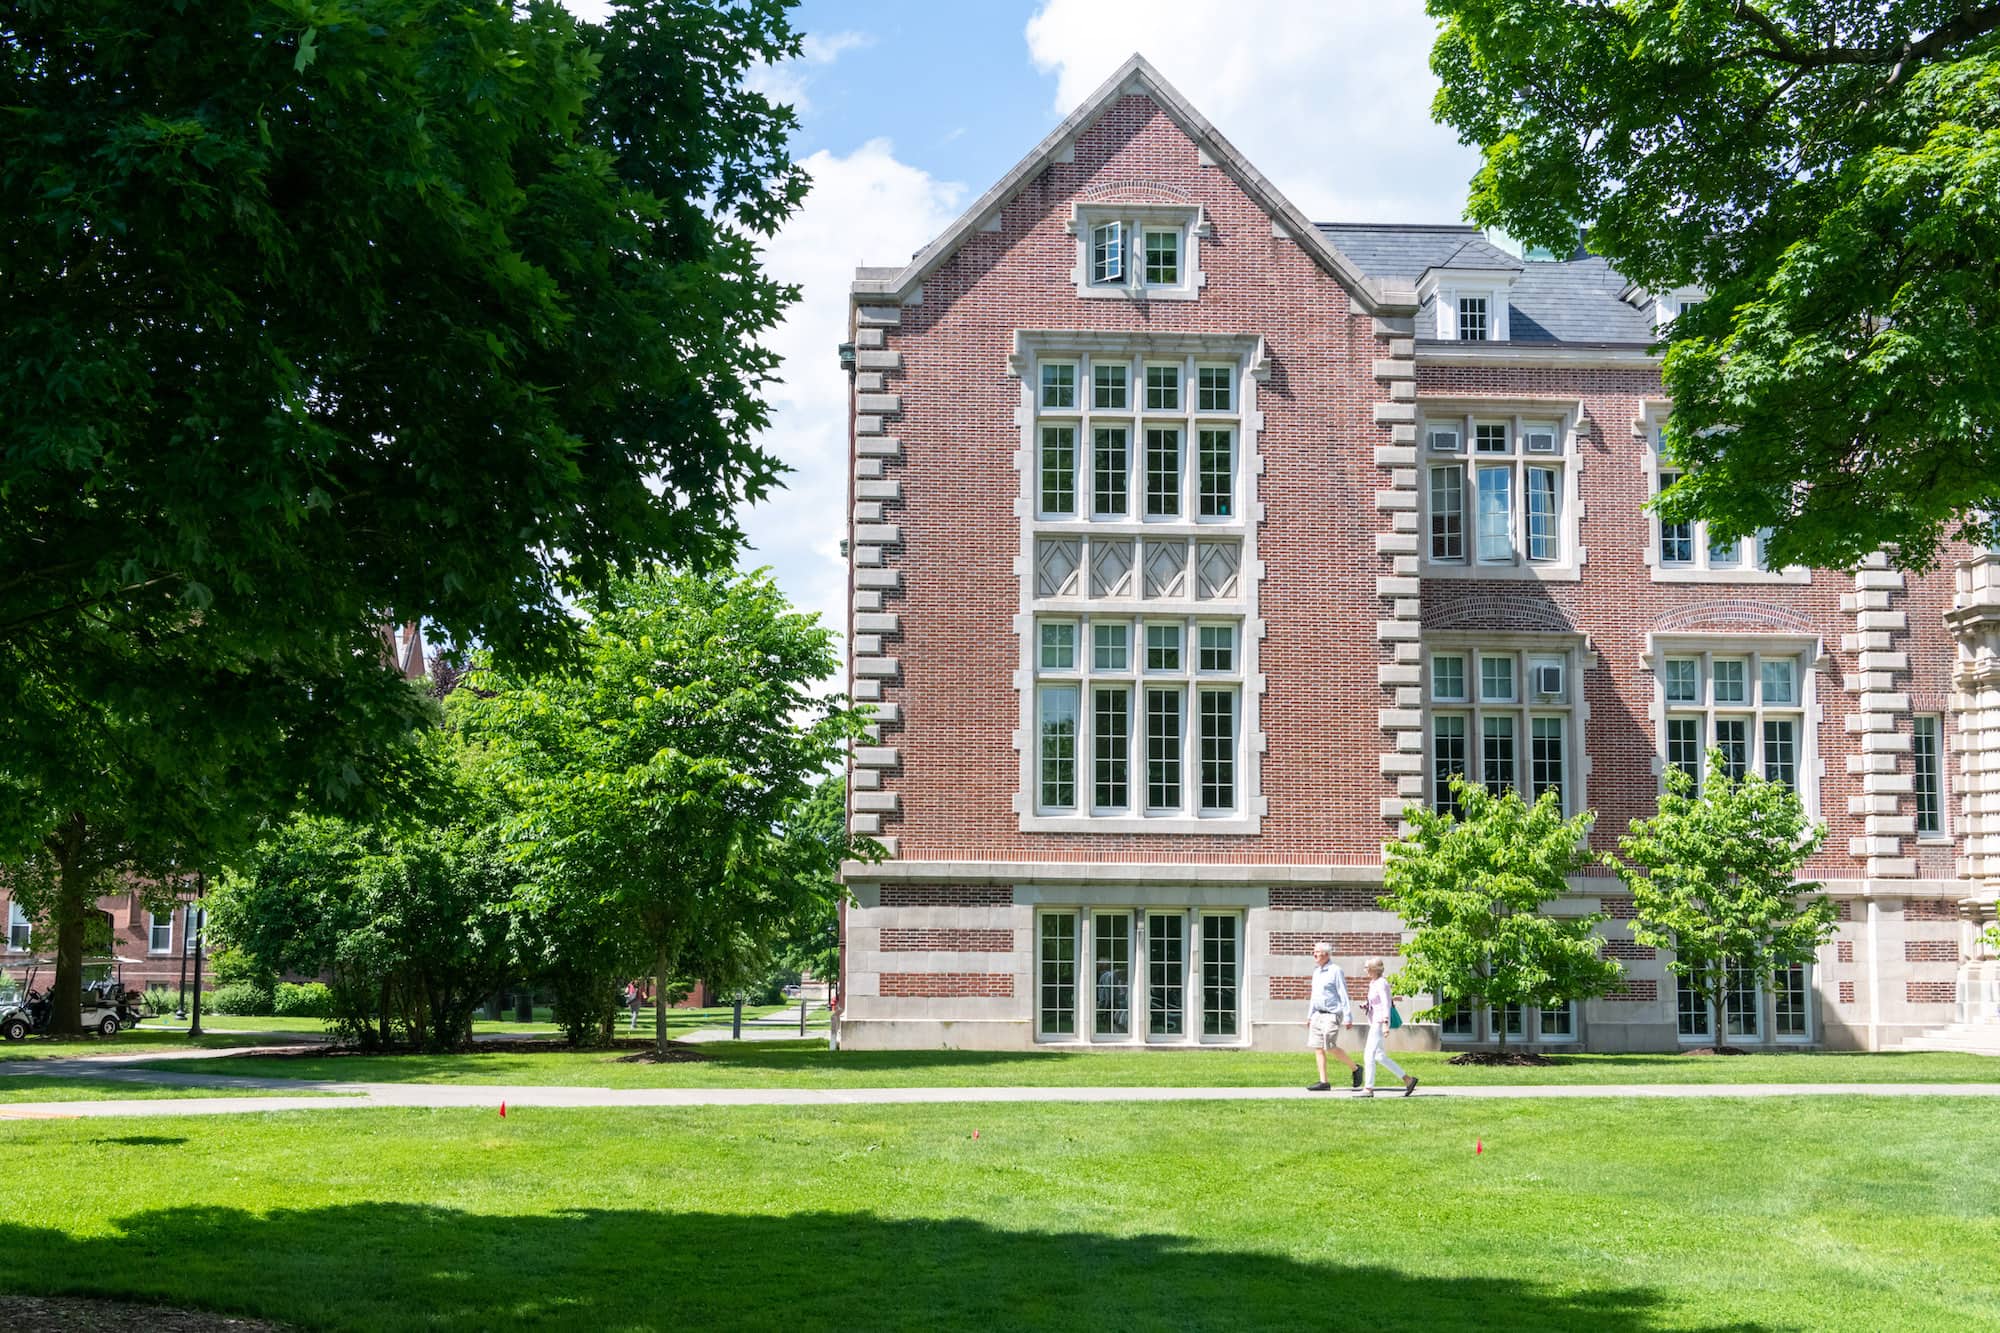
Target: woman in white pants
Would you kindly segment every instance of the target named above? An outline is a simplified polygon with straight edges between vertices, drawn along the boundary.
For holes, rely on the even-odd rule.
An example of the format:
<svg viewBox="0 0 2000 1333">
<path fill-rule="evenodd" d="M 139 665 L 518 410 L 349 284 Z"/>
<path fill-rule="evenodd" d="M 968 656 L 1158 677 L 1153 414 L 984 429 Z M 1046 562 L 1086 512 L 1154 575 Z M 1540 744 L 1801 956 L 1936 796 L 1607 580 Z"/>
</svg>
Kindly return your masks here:
<svg viewBox="0 0 2000 1333">
<path fill-rule="evenodd" d="M 1410 1095 L 1416 1088 L 1418 1080 L 1401 1069 L 1384 1051 L 1394 998 L 1384 976 L 1385 960 L 1375 956 L 1365 965 L 1369 980 L 1366 1005 L 1368 1027 L 1363 1061 L 1364 1085 L 1360 1096 L 1373 1097 L 1377 1065 L 1385 1067 L 1402 1081 L 1404 1097 Z"/>
</svg>

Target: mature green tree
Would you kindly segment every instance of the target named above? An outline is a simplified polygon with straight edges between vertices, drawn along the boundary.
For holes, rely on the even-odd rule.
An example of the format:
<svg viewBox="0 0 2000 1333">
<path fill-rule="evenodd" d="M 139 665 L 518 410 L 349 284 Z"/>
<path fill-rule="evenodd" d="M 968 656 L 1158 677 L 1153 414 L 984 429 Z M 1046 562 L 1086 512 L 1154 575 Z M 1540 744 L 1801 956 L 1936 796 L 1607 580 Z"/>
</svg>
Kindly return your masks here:
<svg viewBox="0 0 2000 1333">
<path fill-rule="evenodd" d="M 1568 878 L 1595 864 L 1585 845 L 1593 816 L 1587 812 L 1564 820 L 1558 795 L 1549 791 L 1531 806 L 1512 790 L 1496 795 L 1455 775 L 1451 784 L 1457 815 L 1423 808 L 1410 812 L 1410 831 L 1388 846 L 1382 907 L 1398 914 L 1412 931 L 1397 981 L 1411 991 L 1429 991 L 1436 1003 L 1419 1018 L 1444 1018 L 1462 1001 L 1476 1007 L 1551 1006 L 1607 993 L 1623 975 L 1619 964 L 1603 957 L 1595 929 L 1604 915 L 1550 916 L 1542 911 L 1550 901 L 1569 895 Z M 1502 1023 L 1498 1039 L 1504 1048 L 1507 1033 Z"/>
<path fill-rule="evenodd" d="M 1689 774 L 1672 768 L 1655 817 L 1633 821 L 1619 845 L 1623 860 L 1613 863 L 1635 901 L 1634 937 L 1639 943 L 1673 951 L 1669 970 L 1703 998 L 1711 1011 L 1716 1046 L 1726 1043 L 1725 996 L 1732 968 L 1768 986 L 1780 969 L 1809 963 L 1834 930 L 1834 904 L 1811 883 L 1796 880 L 1797 872 L 1820 846 L 1826 830 L 1808 819 L 1800 799 L 1790 786 L 1751 774 L 1732 780 L 1720 751 L 1712 752 L 1699 795 Z"/>
<path fill-rule="evenodd" d="M 862 715 L 839 699 L 813 693 L 838 667 L 832 635 L 811 616 L 793 612 L 766 576 L 706 576 L 665 571 L 615 584 L 609 594 L 584 598 L 584 671 L 579 675 L 516 676 L 497 669 L 474 673 L 475 696 L 464 705 L 467 725 L 490 749 L 519 814 L 515 830 L 528 858 L 530 906 L 608 913 L 647 947 L 656 978 L 697 973 L 727 984 L 745 979 L 787 924 L 826 894 L 825 843 L 786 837 L 784 822 L 865 725 Z M 656 994 L 657 1040 L 665 1050 L 665 989 Z"/>
<path fill-rule="evenodd" d="M 434 731 L 423 745 L 428 781 L 414 812 L 362 823 L 318 815 L 299 815 L 265 839 L 239 874 L 229 877 L 210 898 L 213 937 L 272 973 L 329 974 L 333 980 L 334 1024 L 346 1037 L 369 1044 L 406 1042 L 427 1050 L 456 1050 L 470 1040 L 472 1014 L 481 1001 L 521 967 L 515 909 L 520 874 L 501 843 L 497 794 L 451 731 Z"/>
<path fill-rule="evenodd" d="M 745 70 L 799 49 L 781 0 L 642 0 L 586 25 L 544 0 L 214 0 L 196 5 L 80 0 L 0 10 L 0 589 L 0 860 L 54 858 L 59 930 L 103 887 L 169 859 L 212 867 L 298 799 L 344 811 L 391 772 L 419 717 L 379 655 L 375 627 L 422 618 L 445 640 L 478 641 L 503 660 L 549 661 L 570 642 L 564 587 L 598 588 L 641 561 L 720 561 L 736 542 L 735 509 L 773 485 L 781 466 L 755 443 L 774 357 L 760 342 L 794 294 L 761 273 L 756 248 L 801 199 L 806 180 L 785 153 L 794 115 L 741 85 Z M 58 971 L 58 1014 L 77 983 L 67 961 Z"/>
<path fill-rule="evenodd" d="M 1436 113 L 1485 153 L 1468 206 L 1472 218 L 1567 255 L 1579 237 L 1647 290 L 1699 284 L 1709 299 L 1672 322 L 1663 375 L 1675 408 L 1665 443 L 1687 472 L 1661 503 L 1670 518 L 1706 517 L 1720 536 L 1742 536 L 1769 526 L 1773 561 L 1845 568 L 1891 542 L 1910 567 L 1928 567 L 1954 533 L 2000 535 L 2000 209 L 2000 4 L 1936 0 L 1427 0 L 1442 27 L 1431 62 L 1442 83 Z"/>
</svg>

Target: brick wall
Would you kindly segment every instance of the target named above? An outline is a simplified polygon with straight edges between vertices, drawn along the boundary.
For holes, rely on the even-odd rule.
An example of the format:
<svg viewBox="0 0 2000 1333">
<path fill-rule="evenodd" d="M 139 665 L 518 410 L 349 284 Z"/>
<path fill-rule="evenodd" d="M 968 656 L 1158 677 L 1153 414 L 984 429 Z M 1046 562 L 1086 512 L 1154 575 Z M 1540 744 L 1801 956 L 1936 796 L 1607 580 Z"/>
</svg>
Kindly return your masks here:
<svg viewBox="0 0 2000 1333">
<path fill-rule="evenodd" d="M 1956 986 L 1954 981 L 1928 981 L 1910 980 L 1905 983 L 1906 1001 L 1913 1005 L 1953 1004 L 1956 1000 Z"/>
<path fill-rule="evenodd" d="M 1600 898 L 1602 911 L 1611 919 L 1634 919 L 1636 915 L 1635 899 L 1628 895 L 1606 895 Z"/>
<path fill-rule="evenodd" d="M 1008 998 L 1014 994 L 1014 977 L 1010 974 L 966 973 L 898 973 L 881 973 L 879 980 L 879 994 L 890 997 L 989 997 Z"/>
<path fill-rule="evenodd" d="M 1916 922 L 1955 922 L 1960 919 L 1956 902 L 1949 899 L 1913 899 L 1906 900 L 1903 910 L 1904 920 Z"/>
<path fill-rule="evenodd" d="M 1855 960 L 1855 954 L 1853 941 L 1841 940 L 1836 943 L 1836 961 L 1845 964 L 1852 964 Z"/>
<path fill-rule="evenodd" d="M 1348 911 L 1379 911 L 1379 890 L 1366 888 L 1278 885 L 1269 889 L 1269 905 L 1274 910 Z"/>
<path fill-rule="evenodd" d="M 1840 981 L 1838 985 L 1838 994 L 1839 1002 L 1843 1004 L 1852 1004 L 1856 1002 L 1856 983 L 1852 981 Z"/>
<path fill-rule="evenodd" d="M 915 883 L 886 883 L 881 886 L 880 901 L 882 907 L 965 906 L 1004 906 L 1012 903 L 1012 888 L 1006 885 Z"/>
<path fill-rule="evenodd" d="M 1015 946 L 1015 932 L 1005 929 L 883 927 L 880 933 L 880 948 L 884 951 L 995 952 L 1011 952 Z"/>
<path fill-rule="evenodd" d="M 1651 1003 L 1658 1001 L 1658 982 L 1652 979 L 1627 979 L 1605 996 L 1606 1000 L 1617 1002 Z"/>
<path fill-rule="evenodd" d="M 1643 945 L 1627 940 L 1608 940 L 1603 945 L 1600 952 L 1603 957 L 1631 961 L 1653 961 L 1656 957 L 1655 947 Z"/>
<path fill-rule="evenodd" d="M 1959 946 L 1955 940 L 1906 940 L 1903 947 L 1905 961 L 1913 963 L 1942 963 L 1957 964 L 1960 960 Z"/>
<path fill-rule="evenodd" d="M 1358 932 L 1354 931 L 1319 933 L 1287 931 L 1273 931 L 1270 935 L 1270 952 L 1274 955 L 1310 955 L 1315 944 L 1322 941 L 1329 943 L 1337 956 L 1346 957 L 1392 956 L 1400 953 L 1401 937 L 1398 932 Z"/>
<path fill-rule="evenodd" d="M 1268 993 L 1270 999 L 1300 1001 L 1308 999 L 1310 995 L 1310 978 L 1306 976 L 1269 976 L 1268 981 Z"/>
</svg>

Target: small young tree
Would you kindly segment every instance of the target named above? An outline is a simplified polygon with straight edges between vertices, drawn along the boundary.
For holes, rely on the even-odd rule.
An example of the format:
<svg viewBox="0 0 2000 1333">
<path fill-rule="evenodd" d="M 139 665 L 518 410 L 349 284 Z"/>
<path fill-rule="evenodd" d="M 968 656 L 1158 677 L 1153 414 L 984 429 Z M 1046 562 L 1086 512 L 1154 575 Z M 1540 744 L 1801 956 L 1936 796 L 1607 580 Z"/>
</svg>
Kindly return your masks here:
<svg viewBox="0 0 2000 1333">
<path fill-rule="evenodd" d="M 1557 918 L 1541 912 L 1546 903 L 1569 894 L 1567 878 L 1595 863 L 1585 844 L 1593 818 L 1589 812 L 1564 820 L 1557 794 L 1549 791 L 1531 806 L 1512 790 L 1496 795 L 1455 775 L 1451 783 L 1458 816 L 1420 808 L 1410 813 L 1411 832 L 1389 846 L 1382 907 L 1396 912 L 1415 933 L 1404 947 L 1403 985 L 1430 992 L 1438 1002 L 1418 1018 L 1442 1017 L 1461 1000 L 1480 1006 L 1553 1005 L 1607 993 L 1623 975 L 1618 963 L 1602 957 L 1595 929 L 1603 914 Z"/>
<path fill-rule="evenodd" d="M 1725 995 L 1730 968 L 1742 969 L 1767 985 L 1782 968 L 1808 963 L 1834 930 L 1834 906 L 1811 882 L 1797 882 L 1796 873 L 1823 841 L 1825 829 L 1809 821 L 1797 793 L 1787 785 L 1752 774 L 1731 779 L 1720 750 L 1710 752 L 1704 786 L 1699 795 L 1689 774 L 1671 768 L 1656 817 L 1634 821 L 1619 845 L 1625 863 L 1613 863 L 1635 902 L 1634 938 L 1639 943 L 1673 951 L 1669 970 L 1702 998 L 1712 1015 L 1714 1040 L 1719 1048 L 1726 1039 Z"/>
</svg>

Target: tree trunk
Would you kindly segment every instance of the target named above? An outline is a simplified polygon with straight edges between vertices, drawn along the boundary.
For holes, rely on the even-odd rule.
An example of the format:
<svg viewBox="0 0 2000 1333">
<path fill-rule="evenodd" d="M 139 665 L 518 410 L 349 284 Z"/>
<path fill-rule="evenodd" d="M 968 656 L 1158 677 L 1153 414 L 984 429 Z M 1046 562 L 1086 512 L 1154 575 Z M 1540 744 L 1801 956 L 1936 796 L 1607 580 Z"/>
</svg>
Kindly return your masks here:
<svg viewBox="0 0 2000 1333">
<path fill-rule="evenodd" d="M 1724 1013 L 1724 996 L 1722 990 L 1718 989 L 1713 997 L 1711 1006 L 1713 1014 L 1712 1025 L 1712 1047 L 1718 1051 L 1724 1047 L 1727 1037 Z"/>
<path fill-rule="evenodd" d="M 83 864 L 85 825 L 83 815 L 72 815 L 49 846 L 57 865 L 57 895 L 51 914 L 56 928 L 56 967 L 51 987 L 49 1030 L 55 1036 L 81 1036 L 81 979 L 87 923 L 95 900 L 89 892 L 92 882 Z"/>
<path fill-rule="evenodd" d="M 667 1002 L 665 996 L 665 979 L 668 973 L 668 952 L 663 944 L 656 951 L 656 974 L 653 979 L 656 1026 L 655 1050 L 658 1055 L 665 1056 L 667 1049 Z"/>
</svg>

